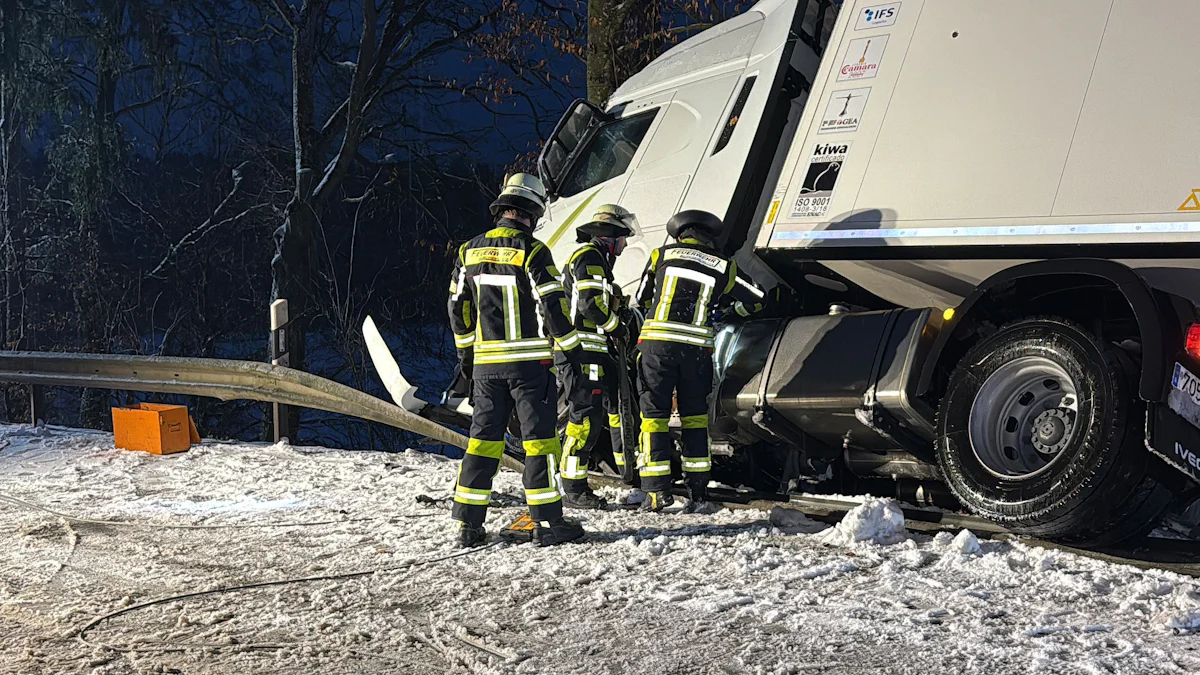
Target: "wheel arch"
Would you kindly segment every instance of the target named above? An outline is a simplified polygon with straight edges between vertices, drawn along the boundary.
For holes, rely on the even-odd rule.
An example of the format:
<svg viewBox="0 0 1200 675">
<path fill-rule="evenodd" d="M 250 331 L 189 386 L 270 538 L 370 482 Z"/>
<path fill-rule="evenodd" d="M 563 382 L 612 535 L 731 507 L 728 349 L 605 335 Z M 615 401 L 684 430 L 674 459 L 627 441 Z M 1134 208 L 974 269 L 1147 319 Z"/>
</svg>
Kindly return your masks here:
<svg viewBox="0 0 1200 675">
<path fill-rule="evenodd" d="M 1141 398 L 1148 401 L 1161 401 L 1165 395 L 1168 357 L 1175 351 L 1169 346 L 1182 344 L 1178 322 L 1168 322 L 1151 288 L 1129 266 L 1107 259 L 1057 259 L 1026 263 L 1005 269 L 982 282 L 954 311 L 953 316 L 934 341 L 919 380 L 917 390 L 920 395 L 927 395 L 935 383 L 943 357 L 962 356 L 969 345 L 957 348 L 953 346 L 966 340 L 981 321 L 1001 318 L 994 315 L 1009 306 L 995 299 L 1003 293 L 1020 289 L 1036 282 L 1043 285 L 1041 299 L 1053 297 L 1056 292 L 1066 293 L 1081 290 L 1072 286 L 1083 282 L 1089 288 L 1104 287 L 1116 292 L 1127 304 L 1130 318 L 1136 321 L 1142 352 L 1142 361 L 1138 388 Z M 1045 313 L 1032 306 L 1020 313 L 1026 315 Z"/>
</svg>

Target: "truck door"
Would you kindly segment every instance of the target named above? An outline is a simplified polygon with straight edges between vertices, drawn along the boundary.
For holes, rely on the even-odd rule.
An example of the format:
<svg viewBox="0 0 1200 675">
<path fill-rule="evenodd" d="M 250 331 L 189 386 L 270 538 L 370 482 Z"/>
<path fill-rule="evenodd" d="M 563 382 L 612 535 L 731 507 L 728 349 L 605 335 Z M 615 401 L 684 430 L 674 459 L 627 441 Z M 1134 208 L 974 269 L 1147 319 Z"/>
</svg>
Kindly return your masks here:
<svg viewBox="0 0 1200 675">
<path fill-rule="evenodd" d="M 556 261 L 563 263 L 576 246 L 574 229 L 588 219 L 599 205 L 619 202 L 633 169 L 644 153 L 646 143 L 661 121 L 659 112 L 670 95 L 650 97 L 634 106 L 620 106 L 605 113 L 584 100 L 574 102 L 558 125 L 539 158 L 539 170 L 552 197 L 538 235 L 551 248 Z"/>
</svg>

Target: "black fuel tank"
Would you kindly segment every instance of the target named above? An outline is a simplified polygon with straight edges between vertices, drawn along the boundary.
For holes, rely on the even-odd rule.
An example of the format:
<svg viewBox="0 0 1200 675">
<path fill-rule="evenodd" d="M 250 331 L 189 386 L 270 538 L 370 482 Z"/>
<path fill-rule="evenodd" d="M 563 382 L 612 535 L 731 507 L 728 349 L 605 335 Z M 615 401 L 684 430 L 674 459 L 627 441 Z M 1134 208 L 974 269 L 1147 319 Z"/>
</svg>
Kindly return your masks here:
<svg viewBox="0 0 1200 675">
<path fill-rule="evenodd" d="M 745 429 L 757 431 L 753 416 L 764 403 L 800 430 L 830 446 L 882 450 L 901 447 L 914 451 L 926 450 L 933 435 L 932 411 L 913 394 L 923 361 L 936 332 L 929 308 L 848 313 L 746 323 L 728 328 L 718 338 L 717 364 L 722 377 L 719 393 L 721 409 Z"/>
</svg>

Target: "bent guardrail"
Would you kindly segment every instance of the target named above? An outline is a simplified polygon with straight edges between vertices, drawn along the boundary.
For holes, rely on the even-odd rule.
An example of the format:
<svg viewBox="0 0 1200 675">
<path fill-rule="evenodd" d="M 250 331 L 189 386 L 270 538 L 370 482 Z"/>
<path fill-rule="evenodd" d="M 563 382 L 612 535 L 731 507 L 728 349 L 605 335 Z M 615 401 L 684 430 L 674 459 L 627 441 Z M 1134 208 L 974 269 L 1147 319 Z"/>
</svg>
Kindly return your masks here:
<svg viewBox="0 0 1200 675">
<path fill-rule="evenodd" d="M 0 381 L 39 385 L 98 388 L 205 396 L 225 400 L 244 399 L 278 403 L 326 411 L 377 422 L 416 433 L 465 449 L 468 439 L 457 432 L 351 387 L 314 375 L 286 367 L 240 360 L 94 354 L 0 351 Z"/>
</svg>

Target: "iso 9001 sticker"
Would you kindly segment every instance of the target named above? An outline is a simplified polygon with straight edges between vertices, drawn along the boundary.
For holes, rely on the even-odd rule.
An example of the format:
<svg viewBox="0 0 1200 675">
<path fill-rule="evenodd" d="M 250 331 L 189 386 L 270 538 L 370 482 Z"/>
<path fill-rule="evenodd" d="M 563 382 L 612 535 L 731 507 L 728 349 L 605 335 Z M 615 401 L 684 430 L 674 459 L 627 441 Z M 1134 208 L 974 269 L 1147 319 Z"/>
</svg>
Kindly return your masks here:
<svg viewBox="0 0 1200 675">
<path fill-rule="evenodd" d="M 790 215 L 795 218 L 824 217 L 828 211 L 841 170 L 846 160 L 850 147 L 849 141 L 839 143 L 821 143 L 815 147 L 810 161 L 807 173 Z"/>
</svg>

